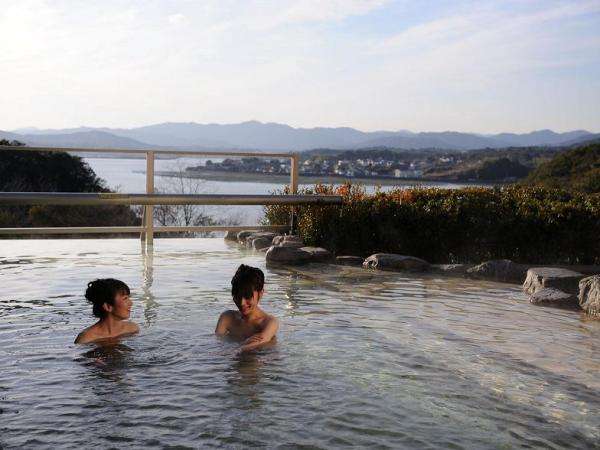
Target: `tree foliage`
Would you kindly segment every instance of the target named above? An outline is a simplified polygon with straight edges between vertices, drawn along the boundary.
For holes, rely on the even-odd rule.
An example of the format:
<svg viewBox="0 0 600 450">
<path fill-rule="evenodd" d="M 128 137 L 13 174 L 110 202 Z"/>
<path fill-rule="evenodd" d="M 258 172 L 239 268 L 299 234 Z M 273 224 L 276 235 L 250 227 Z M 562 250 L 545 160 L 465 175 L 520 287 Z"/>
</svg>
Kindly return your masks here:
<svg viewBox="0 0 600 450">
<path fill-rule="evenodd" d="M 80 157 L 62 152 L 48 152 L 9 150 L 1 150 L 0 159 L 0 191 L 9 192 L 110 192 L 102 179 L 98 178 L 92 169 Z M 141 219 L 127 206 L 114 205 L 98 206 L 80 206 L 25 205 L 21 206 L 0 206 L 0 227 L 38 227 L 71 226 L 126 226 L 139 224 Z M 0 145 L 15 145 L 14 142 L 0 141 Z"/>
<path fill-rule="evenodd" d="M 560 188 L 589 193 L 600 193 L 600 143 L 594 143 L 575 148 L 565 153 L 559 154 L 548 162 L 542 164 L 525 179 L 523 184 L 543 186 L 551 188 Z"/>
</svg>

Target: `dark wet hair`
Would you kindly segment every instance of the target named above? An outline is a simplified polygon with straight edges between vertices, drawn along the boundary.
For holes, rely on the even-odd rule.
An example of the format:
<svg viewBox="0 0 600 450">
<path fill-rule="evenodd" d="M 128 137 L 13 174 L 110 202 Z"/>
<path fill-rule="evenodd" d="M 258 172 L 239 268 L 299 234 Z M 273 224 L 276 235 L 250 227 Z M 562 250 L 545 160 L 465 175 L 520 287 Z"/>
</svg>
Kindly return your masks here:
<svg viewBox="0 0 600 450">
<path fill-rule="evenodd" d="M 238 268 L 231 282 L 232 287 L 231 292 L 235 303 L 239 306 L 243 298 L 252 298 L 254 291 L 262 291 L 264 287 L 264 274 L 260 269 L 242 264 Z"/>
<path fill-rule="evenodd" d="M 93 306 L 93 315 L 99 318 L 104 318 L 107 314 L 103 308 L 103 304 L 114 305 L 115 299 L 117 294 L 120 293 L 130 295 L 130 288 L 123 282 L 116 279 L 108 278 L 106 279 L 99 279 L 89 282 L 85 293 L 85 297 Z"/>
</svg>

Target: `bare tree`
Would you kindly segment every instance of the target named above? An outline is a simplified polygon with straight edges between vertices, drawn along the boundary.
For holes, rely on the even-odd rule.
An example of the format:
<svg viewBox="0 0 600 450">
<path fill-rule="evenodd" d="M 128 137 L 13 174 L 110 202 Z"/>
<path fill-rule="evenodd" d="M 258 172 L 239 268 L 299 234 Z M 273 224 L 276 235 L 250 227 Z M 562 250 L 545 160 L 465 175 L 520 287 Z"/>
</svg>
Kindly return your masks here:
<svg viewBox="0 0 600 450">
<path fill-rule="evenodd" d="M 200 205 L 157 205 L 154 209 L 154 218 L 157 223 L 163 226 L 200 226 L 223 225 L 236 225 L 237 220 L 235 217 L 224 220 L 217 220 L 207 213 L 205 206 Z M 160 182 L 156 190 L 157 193 L 172 194 L 191 194 L 196 195 L 209 193 L 204 180 L 192 177 L 186 172 L 185 167 L 179 160 L 174 166 L 170 172 L 170 176 L 164 176 L 160 178 Z M 190 237 L 214 237 L 213 233 L 207 232 L 188 232 L 183 235 Z"/>
</svg>

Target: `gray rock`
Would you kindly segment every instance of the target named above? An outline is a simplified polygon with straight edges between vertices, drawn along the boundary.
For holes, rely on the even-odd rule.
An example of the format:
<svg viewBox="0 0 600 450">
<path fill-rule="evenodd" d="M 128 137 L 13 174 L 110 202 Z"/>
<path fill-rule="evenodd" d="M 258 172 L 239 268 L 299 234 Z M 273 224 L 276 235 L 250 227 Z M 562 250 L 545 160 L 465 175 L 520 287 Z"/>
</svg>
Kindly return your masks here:
<svg viewBox="0 0 600 450">
<path fill-rule="evenodd" d="M 578 302 L 582 309 L 592 317 L 600 318 L 600 275 L 595 275 L 582 279 L 579 283 L 579 289 Z"/>
<path fill-rule="evenodd" d="M 297 248 L 300 249 L 298 248 L 304 247 L 304 243 L 300 242 L 285 242 L 285 241 L 278 245 L 281 247 L 296 248 Z"/>
<path fill-rule="evenodd" d="M 432 265 L 432 269 L 438 272 L 453 275 L 466 275 L 467 271 L 473 267 L 474 267 L 474 264 L 443 264 L 439 265 Z"/>
<path fill-rule="evenodd" d="M 340 265 L 351 266 L 362 266 L 363 262 L 364 262 L 364 258 L 357 256 L 340 256 L 336 257 L 336 264 Z"/>
<path fill-rule="evenodd" d="M 297 265 L 295 264 L 304 264 L 311 261 L 311 257 L 310 253 L 304 251 L 294 247 L 272 246 L 266 251 L 266 263 Z"/>
<path fill-rule="evenodd" d="M 554 288 L 542 288 L 532 293 L 529 300 L 532 304 L 548 306 L 567 307 L 577 307 L 577 297 L 573 295 Z"/>
<path fill-rule="evenodd" d="M 397 271 L 404 271 L 419 272 L 428 270 L 430 266 L 429 263 L 421 259 L 415 257 L 395 254 L 378 253 L 370 256 L 364 260 L 362 267 L 382 270 Z"/>
<path fill-rule="evenodd" d="M 589 276 L 593 275 L 600 274 L 600 265 L 566 265 L 562 266 L 556 266 L 567 269 L 584 274 L 584 275 Z"/>
<path fill-rule="evenodd" d="M 272 245 L 284 246 L 285 247 L 300 248 L 305 245 L 303 241 L 299 236 L 293 235 L 283 235 L 281 236 L 276 236 L 273 238 Z"/>
<path fill-rule="evenodd" d="M 267 248 L 271 246 L 271 239 L 269 239 L 265 237 L 259 237 L 252 240 L 252 248 L 255 250 L 261 250 L 259 249 Z"/>
<path fill-rule="evenodd" d="M 240 243 L 244 243 L 247 248 L 253 248 L 253 242 L 255 239 L 262 238 L 268 239 L 269 243 L 269 247 L 272 240 L 275 235 L 274 233 L 270 232 L 255 232 L 245 237 L 243 242 Z"/>
<path fill-rule="evenodd" d="M 584 276 L 583 274 L 566 269 L 551 267 L 538 267 L 530 268 L 527 272 L 526 279 L 523 285 L 523 289 L 527 294 L 532 294 L 545 288 L 553 288 L 562 291 L 575 297 L 579 291 L 579 282 Z"/>
<path fill-rule="evenodd" d="M 475 266 L 467 270 L 467 274 L 475 278 L 486 279 L 497 281 L 521 284 L 525 280 L 528 267 L 524 265 L 515 263 L 509 260 L 490 260 Z"/>
<path fill-rule="evenodd" d="M 237 237 L 238 232 L 237 232 L 229 230 L 225 233 L 224 240 L 229 241 L 236 241 L 238 240 Z"/>
<path fill-rule="evenodd" d="M 308 246 L 306 247 L 301 247 L 300 250 L 304 251 L 310 254 L 312 262 L 326 262 L 331 260 L 333 256 L 329 251 L 323 248 L 319 247 L 312 247 Z"/>
<path fill-rule="evenodd" d="M 246 238 L 251 235 L 257 232 L 256 230 L 244 230 L 239 232 L 238 231 L 237 238 L 238 242 L 245 244 Z"/>
<path fill-rule="evenodd" d="M 272 241 L 272 240 L 276 235 L 276 233 L 268 231 L 260 231 L 252 234 L 252 236 L 257 237 L 261 237 L 266 238 Z"/>
</svg>

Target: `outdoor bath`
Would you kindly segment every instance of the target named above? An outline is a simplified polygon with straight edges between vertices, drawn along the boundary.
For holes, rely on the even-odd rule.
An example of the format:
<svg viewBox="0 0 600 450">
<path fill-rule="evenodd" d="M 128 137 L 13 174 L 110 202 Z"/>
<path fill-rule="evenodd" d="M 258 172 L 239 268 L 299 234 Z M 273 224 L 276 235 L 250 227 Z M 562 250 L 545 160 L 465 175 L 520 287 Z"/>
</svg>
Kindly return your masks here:
<svg viewBox="0 0 600 450">
<path fill-rule="evenodd" d="M 220 239 L 155 239 L 153 253 L 142 254 L 138 239 L 2 240 L 0 256 L 0 448 L 36 446 L 79 448 L 93 443 L 102 447 L 230 447 L 331 448 L 347 446 L 390 448 L 415 447 L 476 448 L 523 447 L 546 448 L 590 448 L 599 446 L 600 371 L 600 322 L 586 321 L 583 313 L 530 306 L 520 286 L 431 275 L 373 272 L 359 268 L 314 264 L 298 268 L 266 268 L 263 255 L 228 245 Z M 214 327 L 221 311 L 235 307 L 230 296 L 230 279 L 240 263 L 261 267 L 266 277 L 264 308 L 279 318 L 281 326 L 276 343 L 254 353 L 235 355 L 236 345 L 215 338 Z M 126 338 L 114 347 L 77 346 L 72 343 L 77 332 L 92 323 L 91 308 L 82 296 L 87 282 L 100 277 L 119 277 L 131 287 L 134 305 L 131 319 L 142 327 L 139 335 Z"/>
</svg>

